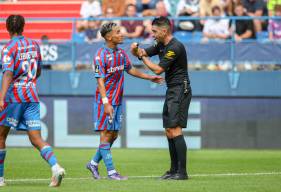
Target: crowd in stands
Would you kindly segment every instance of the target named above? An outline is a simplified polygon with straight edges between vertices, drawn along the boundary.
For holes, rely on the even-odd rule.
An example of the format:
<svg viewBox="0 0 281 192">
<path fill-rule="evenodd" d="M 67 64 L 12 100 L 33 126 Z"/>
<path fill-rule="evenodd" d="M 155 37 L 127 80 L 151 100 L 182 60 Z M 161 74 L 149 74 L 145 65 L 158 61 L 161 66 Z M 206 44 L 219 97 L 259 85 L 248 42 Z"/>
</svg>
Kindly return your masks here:
<svg viewBox="0 0 281 192">
<path fill-rule="evenodd" d="M 199 17 L 214 16 L 217 18 L 196 20 L 177 20 L 172 22 L 174 32 L 178 31 L 189 32 L 198 32 L 202 36 L 201 40 L 204 41 L 234 38 L 237 42 L 246 39 L 254 39 L 264 31 L 268 39 L 273 40 L 281 39 L 281 20 L 277 18 L 268 20 L 256 19 L 245 20 L 241 19 L 234 22 L 224 17 L 229 16 L 248 16 L 252 17 L 259 16 L 281 16 L 281 0 L 86 0 L 82 2 L 80 16 L 87 19 L 77 22 L 77 29 L 78 33 L 82 34 L 84 40 L 90 43 L 101 39 L 98 31 L 100 27 L 105 21 L 95 21 L 95 18 L 102 17 L 110 18 L 119 17 L 128 17 L 126 18 L 154 16 Z M 123 20 L 121 21 L 115 21 L 122 26 L 122 31 L 127 39 L 138 38 L 150 39 L 152 37 L 151 32 L 151 20 Z"/>
</svg>

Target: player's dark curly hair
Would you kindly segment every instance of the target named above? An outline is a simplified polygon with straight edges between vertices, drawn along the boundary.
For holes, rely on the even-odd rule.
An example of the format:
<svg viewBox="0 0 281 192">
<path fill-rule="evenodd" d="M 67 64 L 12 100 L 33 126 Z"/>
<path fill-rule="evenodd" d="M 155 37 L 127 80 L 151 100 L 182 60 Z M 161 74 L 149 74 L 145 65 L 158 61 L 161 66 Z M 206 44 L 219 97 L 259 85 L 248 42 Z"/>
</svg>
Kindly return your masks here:
<svg viewBox="0 0 281 192">
<path fill-rule="evenodd" d="M 102 37 L 105 38 L 106 34 L 112 31 L 115 26 L 116 28 L 117 24 L 113 22 L 108 22 L 110 23 L 106 23 L 102 25 L 100 32 Z"/>
<path fill-rule="evenodd" d="M 152 21 L 152 25 L 154 25 L 160 27 L 164 26 L 169 28 L 170 30 L 171 28 L 171 23 L 170 21 L 167 17 L 161 16 L 156 18 Z"/>
<path fill-rule="evenodd" d="M 14 34 L 16 34 L 21 35 L 24 29 L 25 21 L 24 17 L 20 15 L 11 15 L 7 18 L 6 23 L 6 27 L 9 33 L 13 35 Z"/>
</svg>

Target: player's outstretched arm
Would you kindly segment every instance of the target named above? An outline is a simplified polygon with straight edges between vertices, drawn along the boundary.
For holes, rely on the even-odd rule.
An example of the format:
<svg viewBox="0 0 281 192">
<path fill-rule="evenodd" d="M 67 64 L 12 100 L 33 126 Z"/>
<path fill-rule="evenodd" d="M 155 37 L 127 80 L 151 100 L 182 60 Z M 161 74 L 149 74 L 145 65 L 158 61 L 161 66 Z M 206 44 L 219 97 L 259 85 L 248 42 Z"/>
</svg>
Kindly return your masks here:
<svg viewBox="0 0 281 192">
<path fill-rule="evenodd" d="M 2 88 L 0 94 L 0 110 L 1 112 L 4 108 L 4 103 L 5 103 L 4 101 L 9 87 L 13 79 L 13 72 L 9 71 L 5 71 L 3 75 L 2 82 Z"/>
<path fill-rule="evenodd" d="M 164 80 L 163 77 L 159 76 L 152 76 L 142 72 L 133 67 L 127 72 L 131 75 L 139 78 L 140 78 L 152 81 L 153 82 L 160 84 L 163 83 Z"/>
</svg>

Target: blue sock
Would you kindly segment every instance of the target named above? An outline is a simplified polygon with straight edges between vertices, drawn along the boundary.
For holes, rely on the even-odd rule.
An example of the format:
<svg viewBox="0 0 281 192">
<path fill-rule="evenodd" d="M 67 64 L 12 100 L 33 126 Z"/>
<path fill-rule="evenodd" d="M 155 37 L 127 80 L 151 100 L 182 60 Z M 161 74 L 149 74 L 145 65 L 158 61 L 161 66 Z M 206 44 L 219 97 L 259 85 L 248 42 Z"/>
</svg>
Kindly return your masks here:
<svg viewBox="0 0 281 192">
<path fill-rule="evenodd" d="M 110 143 L 101 143 L 99 147 L 99 150 L 101 154 L 103 160 L 108 172 L 114 170 L 115 170 L 113 163 L 112 156 L 110 148 Z"/>
<path fill-rule="evenodd" d="M 98 148 L 95 155 L 94 155 L 92 159 L 94 162 L 98 164 L 102 159 L 102 156 L 99 148 Z"/>
<path fill-rule="evenodd" d="M 51 167 L 55 165 L 56 163 L 57 165 L 57 160 L 54 154 L 51 146 L 45 146 L 41 149 L 40 153 L 43 159 L 46 160 Z"/>
<path fill-rule="evenodd" d="M 0 149 L 0 177 L 3 177 L 4 175 L 4 162 L 6 154 L 6 150 L 4 149 Z"/>
<path fill-rule="evenodd" d="M 102 159 L 102 154 L 101 156 L 100 148 L 98 148 L 95 155 L 93 156 L 92 160 L 96 163 L 98 164 Z M 114 142 L 110 143 L 110 147 L 114 144 L 112 143 Z"/>
</svg>

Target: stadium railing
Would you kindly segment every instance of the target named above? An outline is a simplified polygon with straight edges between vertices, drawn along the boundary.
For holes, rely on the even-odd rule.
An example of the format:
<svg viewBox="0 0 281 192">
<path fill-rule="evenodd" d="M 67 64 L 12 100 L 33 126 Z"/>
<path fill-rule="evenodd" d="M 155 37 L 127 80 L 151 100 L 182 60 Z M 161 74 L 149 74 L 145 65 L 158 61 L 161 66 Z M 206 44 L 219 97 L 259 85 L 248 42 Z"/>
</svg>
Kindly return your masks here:
<svg viewBox="0 0 281 192">
<path fill-rule="evenodd" d="M 263 31 L 256 34 L 257 38 L 253 39 L 244 40 L 240 42 L 235 42 L 234 35 L 233 33 L 230 38 L 223 40 L 211 40 L 207 42 L 202 42 L 202 32 L 198 31 L 193 32 L 181 31 L 175 31 L 174 34 L 187 47 L 189 60 L 191 64 L 199 64 L 203 65 L 218 64 L 226 66 L 225 70 L 232 71 L 237 71 L 237 64 L 258 65 L 277 65 L 281 63 L 280 55 L 281 45 L 280 41 L 270 41 L 268 38 L 268 31 Z M 71 63 L 72 65 L 71 69 L 75 72 L 77 64 L 76 63 L 90 65 L 94 53 L 103 43 L 103 41 L 96 42 L 92 44 L 86 43 L 83 38 L 79 37 L 80 34 L 76 32 L 76 22 L 85 20 L 81 18 L 27 18 L 28 23 L 29 22 L 59 21 L 72 22 L 72 38 L 68 39 L 51 41 L 44 45 L 47 49 L 46 52 L 50 52 L 50 46 L 56 46 L 57 55 L 57 59 L 51 59 L 45 58 L 45 64 L 62 64 Z M 229 19 L 233 26 L 237 20 L 249 20 L 258 19 L 262 20 L 277 19 L 281 19 L 280 17 L 269 17 L 265 16 L 261 17 L 250 17 L 246 16 L 240 17 L 206 17 L 202 18 L 198 17 L 170 17 L 174 22 L 176 26 L 179 21 L 203 20 L 212 19 Z M 93 20 L 105 21 L 128 20 L 151 20 L 155 17 L 137 17 L 133 18 L 123 17 L 108 18 L 98 17 Z M 126 39 L 123 46 L 127 51 L 129 48 L 129 44 L 134 41 L 138 41 L 144 47 L 152 41 L 141 39 Z M 139 65 L 139 61 L 133 57 L 131 57 L 134 64 Z M 4 23 L 6 21 L 1 18 L 0 22 Z M 1 41 L 2 46 L 6 41 Z M 153 59 L 157 62 L 157 57 Z M 44 31 L 42 31 L 42 35 L 44 35 Z"/>
</svg>

